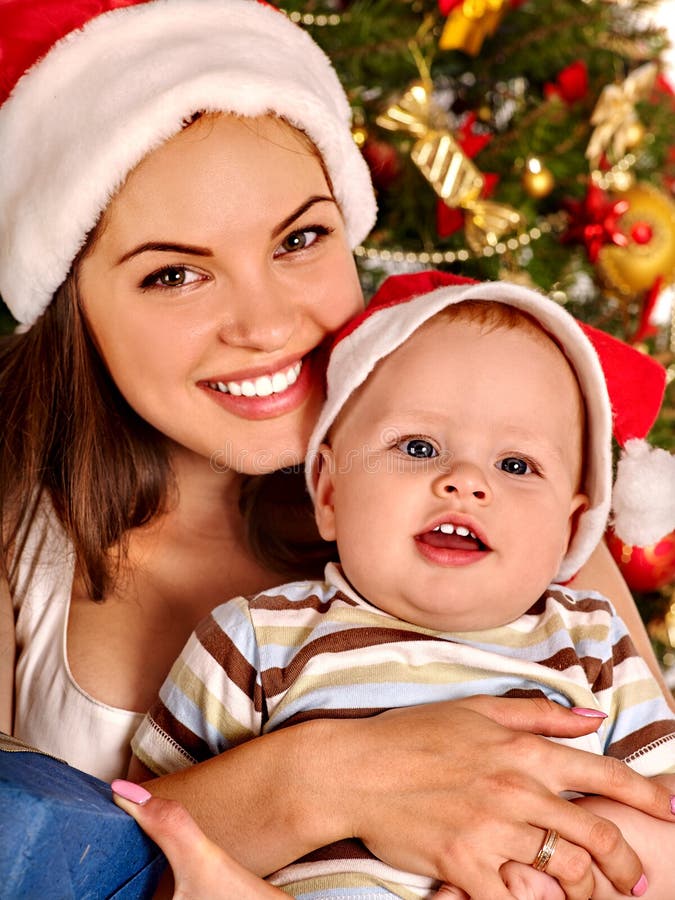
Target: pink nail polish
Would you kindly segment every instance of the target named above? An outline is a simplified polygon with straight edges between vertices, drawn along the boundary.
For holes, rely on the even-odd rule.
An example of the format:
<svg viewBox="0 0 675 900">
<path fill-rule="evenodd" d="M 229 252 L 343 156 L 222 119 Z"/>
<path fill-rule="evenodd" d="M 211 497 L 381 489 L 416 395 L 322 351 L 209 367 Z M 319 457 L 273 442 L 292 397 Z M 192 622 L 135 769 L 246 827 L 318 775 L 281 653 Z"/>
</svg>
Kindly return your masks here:
<svg viewBox="0 0 675 900">
<path fill-rule="evenodd" d="M 140 785 L 125 780 L 117 779 L 111 783 L 111 789 L 121 797 L 139 805 L 144 805 L 153 795 Z"/>
<path fill-rule="evenodd" d="M 599 710 L 594 709 L 577 707 L 574 707 L 570 710 L 575 714 L 581 716 L 592 718 L 598 718 L 603 719 L 607 718 L 607 714 Z"/>
<path fill-rule="evenodd" d="M 633 896 L 640 897 L 644 895 L 648 887 L 648 883 L 647 879 L 643 873 L 640 878 L 636 884 L 633 888 L 631 892 Z"/>
</svg>

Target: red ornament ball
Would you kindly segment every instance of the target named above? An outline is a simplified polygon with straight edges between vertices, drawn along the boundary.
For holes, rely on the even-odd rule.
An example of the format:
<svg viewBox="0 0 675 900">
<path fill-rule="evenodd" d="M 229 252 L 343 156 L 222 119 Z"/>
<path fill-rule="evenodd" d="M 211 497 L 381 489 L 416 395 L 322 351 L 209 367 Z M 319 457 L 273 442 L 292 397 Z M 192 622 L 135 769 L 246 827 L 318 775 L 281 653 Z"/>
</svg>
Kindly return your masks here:
<svg viewBox="0 0 675 900">
<path fill-rule="evenodd" d="M 370 169 L 371 175 L 375 188 L 379 190 L 387 190 L 395 183 L 401 171 L 401 161 L 395 148 L 392 144 L 368 137 L 362 147 L 362 153 Z"/>
<path fill-rule="evenodd" d="M 675 581 L 675 531 L 666 536 L 654 545 L 646 547 L 636 547 L 624 544 L 611 530 L 606 533 L 607 544 L 630 589 L 637 592 L 645 592 L 654 591 Z"/>
<path fill-rule="evenodd" d="M 653 236 L 653 230 L 649 223 L 641 221 L 634 224 L 631 229 L 631 236 L 634 242 L 641 245 L 648 244 L 651 240 Z"/>
</svg>

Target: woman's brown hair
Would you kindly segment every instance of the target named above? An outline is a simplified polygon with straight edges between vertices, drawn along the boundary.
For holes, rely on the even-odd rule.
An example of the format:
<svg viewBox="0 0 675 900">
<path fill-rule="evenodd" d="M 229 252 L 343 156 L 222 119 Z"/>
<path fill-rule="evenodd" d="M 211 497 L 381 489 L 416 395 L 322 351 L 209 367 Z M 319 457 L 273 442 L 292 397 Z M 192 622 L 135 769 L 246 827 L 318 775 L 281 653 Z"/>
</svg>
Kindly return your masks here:
<svg viewBox="0 0 675 900">
<path fill-rule="evenodd" d="M 101 600 L 109 589 L 119 553 L 129 530 L 149 522 L 165 505 L 170 469 L 164 438 L 130 408 L 112 381 L 91 339 L 78 305 L 76 273 L 69 276 L 46 311 L 27 332 L 3 338 L 0 344 L 0 406 L 4 421 L 2 446 L 0 450 L 0 520 L 2 524 L 2 567 L 10 583 L 22 551 L 22 538 L 40 502 L 47 497 L 75 549 L 76 563 L 90 597 Z"/>
</svg>

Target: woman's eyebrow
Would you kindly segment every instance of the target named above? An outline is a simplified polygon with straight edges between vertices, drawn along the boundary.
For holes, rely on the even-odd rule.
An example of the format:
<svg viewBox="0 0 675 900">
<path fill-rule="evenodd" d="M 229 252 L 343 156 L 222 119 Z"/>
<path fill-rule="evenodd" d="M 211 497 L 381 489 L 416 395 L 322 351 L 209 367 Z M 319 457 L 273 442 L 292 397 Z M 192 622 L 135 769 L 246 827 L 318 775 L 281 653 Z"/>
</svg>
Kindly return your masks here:
<svg viewBox="0 0 675 900">
<path fill-rule="evenodd" d="M 175 243 L 150 241 L 142 244 L 126 252 L 116 261 L 115 265 L 119 266 L 130 259 L 145 252 L 166 252 L 192 255 L 202 257 L 213 257 L 213 252 L 208 248 L 195 245 L 187 245 Z M 337 203 L 331 195 L 314 195 L 309 198 L 288 216 L 281 221 L 272 231 L 272 236 L 277 237 L 287 228 L 315 204 L 322 202 Z"/>
<path fill-rule="evenodd" d="M 272 237 L 277 237 L 287 228 L 292 224 L 314 205 L 321 202 L 325 202 L 336 203 L 335 198 L 329 195 L 313 195 L 288 216 L 281 221 L 272 231 Z"/>
<path fill-rule="evenodd" d="M 147 252 L 167 252 L 199 256 L 200 257 L 212 257 L 213 253 L 210 249 L 199 246 L 160 242 L 146 242 L 132 249 L 121 256 L 115 264 L 117 266 L 140 254 Z"/>
</svg>

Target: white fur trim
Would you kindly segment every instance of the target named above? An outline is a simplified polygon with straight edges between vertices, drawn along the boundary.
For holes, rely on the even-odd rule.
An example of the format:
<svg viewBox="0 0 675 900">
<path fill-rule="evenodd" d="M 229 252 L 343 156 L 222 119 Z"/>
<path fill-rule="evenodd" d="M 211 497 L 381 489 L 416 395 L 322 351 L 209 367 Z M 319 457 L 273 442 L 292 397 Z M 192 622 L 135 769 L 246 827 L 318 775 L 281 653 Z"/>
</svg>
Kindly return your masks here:
<svg viewBox="0 0 675 900">
<path fill-rule="evenodd" d="M 611 453 L 612 425 L 611 408 L 603 371 L 594 348 L 574 318 L 555 302 L 535 291 L 507 282 L 493 282 L 480 284 L 442 287 L 416 298 L 376 311 L 357 328 L 338 343 L 332 353 L 327 372 L 327 400 L 310 440 L 306 461 L 307 483 L 310 494 L 314 498 L 313 471 L 319 445 L 352 392 L 364 382 L 378 361 L 391 353 L 428 319 L 447 306 L 471 299 L 501 302 L 529 312 L 551 334 L 557 337 L 578 378 L 586 406 L 590 436 L 585 491 L 590 497 L 590 508 L 580 516 L 578 527 L 556 577 L 557 581 L 564 582 L 572 578 L 587 560 L 603 536 L 610 508 L 612 467 Z"/>
<path fill-rule="evenodd" d="M 179 131 L 184 120 L 197 111 L 222 111 L 255 117 L 272 111 L 308 133 L 322 155 L 346 223 L 347 234 L 352 246 L 358 245 L 375 223 L 376 207 L 368 167 L 351 137 L 351 109 L 328 58 L 307 34 L 278 11 L 251 0 L 156 0 L 140 5 L 116 9 L 94 19 L 56 44 L 19 82 L 0 112 L 0 294 L 18 321 L 31 324 L 48 305 L 98 218 L 130 172 L 147 153 Z"/>
<path fill-rule="evenodd" d="M 675 529 L 675 456 L 664 449 L 651 447 L 644 440 L 632 439 L 627 441 L 619 463 L 613 493 L 612 527 L 617 536 L 627 545 L 642 547 L 653 545 Z"/>
</svg>

